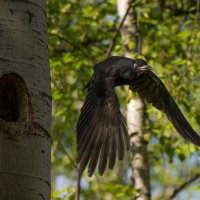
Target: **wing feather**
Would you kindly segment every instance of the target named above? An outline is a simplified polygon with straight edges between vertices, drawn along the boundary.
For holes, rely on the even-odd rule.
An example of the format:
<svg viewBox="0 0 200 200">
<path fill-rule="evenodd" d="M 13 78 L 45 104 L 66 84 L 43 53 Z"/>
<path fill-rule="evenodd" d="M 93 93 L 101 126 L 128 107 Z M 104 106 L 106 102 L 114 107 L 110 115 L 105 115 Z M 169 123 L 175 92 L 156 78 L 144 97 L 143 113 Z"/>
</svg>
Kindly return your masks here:
<svg viewBox="0 0 200 200">
<path fill-rule="evenodd" d="M 110 131 L 110 138 L 109 142 L 110 140 L 109 147 L 109 169 L 113 169 L 113 168 L 115 164 L 116 158 L 116 146 L 117 148 L 116 139 L 115 129 L 113 129 L 113 126 Z"/>
<path fill-rule="evenodd" d="M 93 174 L 96 167 L 98 161 L 101 148 L 101 147 L 103 143 L 103 137 L 105 137 L 104 123 L 102 123 L 104 119 L 106 116 L 105 117 L 106 109 L 105 111 L 106 107 L 104 105 L 101 112 L 102 114 L 101 119 L 100 117 L 96 117 L 99 119 L 99 123 L 95 126 L 98 126 L 98 129 L 97 127 L 95 131 L 96 133 L 96 140 L 94 144 L 95 145 L 95 149 L 94 147 L 90 156 L 90 161 L 88 167 L 88 175 L 91 176 Z"/>
<path fill-rule="evenodd" d="M 167 89 L 161 80 L 151 71 L 149 71 L 146 75 L 139 80 L 138 80 L 130 86 L 130 90 L 137 91 L 140 97 L 147 100 L 147 102 L 152 103 L 152 105 L 156 107 L 157 109 L 162 110 L 165 112 L 168 118 L 172 123 L 175 128 L 180 135 L 194 144 L 198 146 L 200 146 L 200 136 L 196 133 L 188 122 L 175 102 L 169 93 Z M 149 83 L 149 88 L 148 86 Z"/>
<path fill-rule="evenodd" d="M 96 166 L 99 160 L 99 174 L 102 175 L 106 168 L 107 162 L 109 159 L 109 169 L 113 168 L 115 164 L 117 151 L 120 161 L 124 156 L 124 143 L 129 149 L 129 138 L 127 133 L 125 119 L 120 111 L 119 102 L 112 86 L 109 81 L 106 87 L 102 87 L 102 84 L 94 85 L 89 87 L 87 96 L 84 104 L 81 110 L 81 112 L 77 126 L 77 147 L 78 155 L 77 157 L 79 173 L 81 175 L 88 164 L 88 174 L 90 177 L 94 173 Z M 92 83 L 95 84 L 95 81 Z"/>
<path fill-rule="evenodd" d="M 124 134 L 120 129 L 121 125 L 122 126 L 121 122 L 122 124 L 122 120 L 119 120 L 117 117 L 117 123 L 119 124 L 116 131 L 117 131 L 117 142 L 118 154 L 118 158 L 119 160 L 123 160 L 124 156 L 124 141 L 123 134 Z"/>
<path fill-rule="evenodd" d="M 104 139 L 101 150 L 100 154 L 99 163 L 98 170 L 100 175 L 104 175 L 103 174 L 106 168 L 108 156 L 109 150 L 109 145 L 110 135 L 109 130 L 106 126 L 105 130 L 105 134 L 107 134 L 107 137 L 104 137 Z"/>
</svg>

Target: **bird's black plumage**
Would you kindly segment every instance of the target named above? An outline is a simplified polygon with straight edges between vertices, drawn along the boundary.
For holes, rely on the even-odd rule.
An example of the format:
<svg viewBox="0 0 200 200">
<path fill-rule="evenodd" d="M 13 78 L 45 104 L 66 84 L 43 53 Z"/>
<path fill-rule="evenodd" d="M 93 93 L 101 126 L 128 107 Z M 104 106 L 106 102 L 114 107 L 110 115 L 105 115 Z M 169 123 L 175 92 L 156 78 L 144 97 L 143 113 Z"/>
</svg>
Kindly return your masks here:
<svg viewBox="0 0 200 200">
<path fill-rule="evenodd" d="M 90 177 L 93 174 L 98 162 L 98 169 L 101 176 L 104 172 L 108 161 L 109 170 L 114 167 L 117 155 L 119 160 L 123 160 L 125 149 L 129 149 L 129 137 L 127 132 L 126 121 L 120 110 L 119 102 L 114 90 L 114 86 L 129 85 L 131 90 L 137 92 L 141 98 L 146 100 L 158 109 L 164 111 L 180 135 L 194 144 L 200 147 L 200 137 L 192 128 L 182 113 L 162 82 L 151 70 L 145 61 L 140 59 L 136 60 L 128 58 L 115 56 L 108 58 L 94 67 L 94 73 L 87 86 L 88 93 L 84 104 L 81 109 L 81 113 L 77 125 L 77 136 L 78 164 L 79 174 L 83 174 L 82 173 L 88 164 L 88 173 Z"/>
</svg>

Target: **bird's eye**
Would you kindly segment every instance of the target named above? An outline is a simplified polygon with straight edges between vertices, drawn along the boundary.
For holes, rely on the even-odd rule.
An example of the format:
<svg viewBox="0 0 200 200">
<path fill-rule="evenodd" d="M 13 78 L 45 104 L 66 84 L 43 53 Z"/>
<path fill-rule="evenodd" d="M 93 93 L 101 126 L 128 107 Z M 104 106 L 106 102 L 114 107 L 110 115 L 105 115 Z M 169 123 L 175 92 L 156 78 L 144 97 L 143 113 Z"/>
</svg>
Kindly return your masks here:
<svg viewBox="0 0 200 200">
<path fill-rule="evenodd" d="M 133 66 L 134 66 L 134 68 L 135 70 L 138 66 L 135 62 Z"/>
</svg>

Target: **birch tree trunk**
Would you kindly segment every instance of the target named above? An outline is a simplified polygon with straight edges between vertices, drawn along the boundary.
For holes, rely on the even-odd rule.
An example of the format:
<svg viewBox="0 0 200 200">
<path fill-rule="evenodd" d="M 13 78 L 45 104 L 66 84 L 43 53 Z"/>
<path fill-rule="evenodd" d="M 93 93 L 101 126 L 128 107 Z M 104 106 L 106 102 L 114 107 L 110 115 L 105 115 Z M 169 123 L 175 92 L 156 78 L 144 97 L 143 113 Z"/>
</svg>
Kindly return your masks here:
<svg viewBox="0 0 200 200">
<path fill-rule="evenodd" d="M 148 157 L 147 144 L 143 138 L 144 134 L 143 130 L 144 124 L 144 104 L 140 98 L 135 98 L 130 101 L 127 106 L 127 121 L 128 131 L 130 136 L 131 148 L 131 155 L 132 177 L 134 188 L 138 191 L 138 195 L 133 199 L 142 200 L 150 200 L 150 179 L 149 168 Z M 137 29 L 137 23 L 131 23 L 135 20 L 136 22 L 136 15 L 133 9 L 131 8 L 125 20 L 121 30 L 122 37 L 124 46 L 125 56 L 128 57 L 133 58 L 133 53 L 136 52 L 136 53 L 140 52 L 140 46 L 138 34 Z M 122 20 L 129 6 L 130 2 L 129 0 L 118 0 L 117 3 L 118 10 L 118 14 L 121 20 Z M 133 41 L 135 46 L 132 45 Z"/>
<path fill-rule="evenodd" d="M 0 0 L 0 200 L 37 200 L 41 199 L 46 200 L 50 200 L 50 155 L 51 141 L 50 137 L 51 117 L 50 75 L 49 70 L 47 41 L 46 10 L 46 2 L 43 0 L 30 0 L 16 1 L 10 0 L 4 1 Z"/>
</svg>

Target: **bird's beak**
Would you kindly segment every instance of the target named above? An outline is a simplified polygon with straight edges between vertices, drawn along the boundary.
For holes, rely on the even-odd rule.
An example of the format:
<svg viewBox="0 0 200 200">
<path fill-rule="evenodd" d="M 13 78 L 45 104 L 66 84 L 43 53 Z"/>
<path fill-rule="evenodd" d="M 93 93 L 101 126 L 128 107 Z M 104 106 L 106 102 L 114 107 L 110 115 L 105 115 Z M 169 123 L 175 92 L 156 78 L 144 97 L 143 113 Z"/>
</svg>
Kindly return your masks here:
<svg viewBox="0 0 200 200">
<path fill-rule="evenodd" d="M 151 69 L 151 67 L 147 65 L 144 65 L 139 68 L 141 72 L 142 71 L 150 71 Z"/>
<path fill-rule="evenodd" d="M 137 75 L 138 76 L 142 75 L 143 74 L 148 73 L 151 69 L 151 67 L 147 65 L 142 65 L 144 66 L 141 66 L 136 69 Z"/>
</svg>

